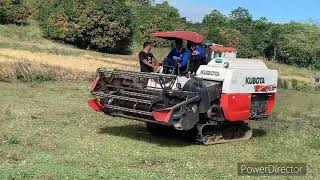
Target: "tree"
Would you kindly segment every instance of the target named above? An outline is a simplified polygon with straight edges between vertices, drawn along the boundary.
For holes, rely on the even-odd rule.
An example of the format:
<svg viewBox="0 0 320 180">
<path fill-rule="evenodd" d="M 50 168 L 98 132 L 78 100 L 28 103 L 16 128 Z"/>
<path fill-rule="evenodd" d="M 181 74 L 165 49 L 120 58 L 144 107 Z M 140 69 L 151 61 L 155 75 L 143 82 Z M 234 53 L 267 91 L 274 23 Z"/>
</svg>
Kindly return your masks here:
<svg viewBox="0 0 320 180">
<path fill-rule="evenodd" d="M 177 31 L 181 30 L 181 31 L 186 29 L 186 23 L 185 19 L 181 18 L 178 10 L 168 4 L 166 1 L 160 4 L 145 6 L 141 7 L 139 11 L 137 12 L 137 16 L 134 20 L 134 41 L 139 44 L 141 44 L 145 41 L 156 41 L 155 45 L 164 46 L 168 46 L 171 44 L 166 41 L 162 41 L 158 39 L 156 40 L 148 36 L 151 33 L 159 31 Z"/>
<path fill-rule="evenodd" d="M 281 31 L 282 35 L 277 45 L 278 51 L 278 58 L 284 59 L 286 63 L 299 66 L 306 67 L 312 67 L 316 68 L 320 66 L 316 63 L 318 63 L 320 48 L 320 28 L 317 26 L 308 24 L 296 23 L 289 23 L 281 26 Z"/>
<path fill-rule="evenodd" d="M 233 10 L 229 16 L 231 21 L 231 26 L 236 29 L 238 30 L 245 35 L 251 34 L 252 32 L 252 22 L 253 24 L 252 16 L 247 9 L 240 7 L 236 8 L 238 9 Z"/>
<path fill-rule="evenodd" d="M 269 30 L 273 25 L 273 24 L 269 22 L 266 18 L 261 18 L 253 22 L 253 31 L 251 35 L 250 36 L 250 40 L 252 44 L 254 51 L 258 51 L 256 52 L 261 56 L 265 56 L 265 51 L 271 41 L 270 42 L 270 37 L 267 33 Z"/>
<path fill-rule="evenodd" d="M 6 19 L 6 15 L 5 14 L 2 6 L 0 6 L 0 24 L 2 24 L 6 22 L 7 20 Z"/>
<path fill-rule="evenodd" d="M 62 41 L 75 45 L 82 48 L 87 48 L 105 52 L 120 52 L 127 49 L 131 42 L 131 17 L 130 12 L 124 1 L 108 0 L 75 0 L 69 1 L 59 0 L 55 0 L 41 9 L 41 26 L 44 31 L 45 36 L 51 39 Z"/>
<path fill-rule="evenodd" d="M 228 23 L 228 18 L 219 11 L 217 10 L 213 10 L 210 14 L 206 15 L 205 16 L 203 19 L 202 24 L 207 27 L 214 28 L 216 27 L 219 28 L 227 26 L 229 22 Z"/>
<path fill-rule="evenodd" d="M 219 33 L 221 28 L 227 28 L 229 25 L 229 21 L 227 17 L 223 15 L 220 11 L 216 10 L 214 10 L 209 14 L 207 15 L 203 18 L 202 25 L 206 30 L 205 35 L 208 37 L 206 38 L 214 41 L 217 43 L 222 43 L 222 45 L 224 41 L 224 37 Z"/>
<path fill-rule="evenodd" d="M 284 60 L 279 57 L 278 48 L 278 46 L 279 42 L 283 41 L 283 35 L 282 31 L 281 26 L 280 24 L 271 24 L 270 28 L 264 32 L 263 43 L 265 46 L 263 52 L 263 54 L 266 58 L 276 60 L 276 59 L 280 62 Z"/>
<path fill-rule="evenodd" d="M 27 9 L 23 0 L 1 0 L 0 3 L 0 22 L 3 23 L 13 23 L 22 24 L 26 23 L 29 15 L 29 13 Z"/>
</svg>

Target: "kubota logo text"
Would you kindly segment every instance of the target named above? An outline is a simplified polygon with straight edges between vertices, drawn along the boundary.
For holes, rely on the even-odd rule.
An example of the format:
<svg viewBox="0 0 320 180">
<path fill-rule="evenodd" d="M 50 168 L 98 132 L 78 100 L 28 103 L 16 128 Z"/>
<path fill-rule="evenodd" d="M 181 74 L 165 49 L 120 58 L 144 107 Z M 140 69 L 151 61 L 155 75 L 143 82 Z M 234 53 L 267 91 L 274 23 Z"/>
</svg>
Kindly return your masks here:
<svg viewBox="0 0 320 180">
<path fill-rule="evenodd" d="M 264 77 L 246 77 L 246 84 L 265 84 L 265 80 Z"/>
<path fill-rule="evenodd" d="M 217 71 L 213 71 L 201 70 L 201 72 L 200 73 L 204 75 L 218 76 L 220 76 L 220 73 Z"/>
</svg>

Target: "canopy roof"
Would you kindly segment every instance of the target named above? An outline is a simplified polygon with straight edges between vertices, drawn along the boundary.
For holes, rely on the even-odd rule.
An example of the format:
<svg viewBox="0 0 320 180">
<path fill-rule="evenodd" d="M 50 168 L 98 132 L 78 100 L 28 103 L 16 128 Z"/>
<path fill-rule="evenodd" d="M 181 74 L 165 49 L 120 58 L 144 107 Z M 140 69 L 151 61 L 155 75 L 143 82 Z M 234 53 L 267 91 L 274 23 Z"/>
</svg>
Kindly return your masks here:
<svg viewBox="0 0 320 180">
<path fill-rule="evenodd" d="M 204 38 L 204 36 L 198 33 L 194 32 L 175 31 L 174 31 L 170 32 L 156 32 L 149 35 L 151 36 L 165 39 L 172 40 L 177 39 L 181 39 L 191 41 L 196 43 L 200 43 L 203 42 Z"/>
</svg>

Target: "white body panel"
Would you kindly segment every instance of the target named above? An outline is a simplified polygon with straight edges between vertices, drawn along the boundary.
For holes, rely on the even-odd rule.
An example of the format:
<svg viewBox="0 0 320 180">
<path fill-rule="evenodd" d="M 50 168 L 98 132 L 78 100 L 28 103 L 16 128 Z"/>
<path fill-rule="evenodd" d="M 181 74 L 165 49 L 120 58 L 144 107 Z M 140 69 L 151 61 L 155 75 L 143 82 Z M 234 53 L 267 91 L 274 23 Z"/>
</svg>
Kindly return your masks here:
<svg viewBox="0 0 320 180">
<path fill-rule="evenodd" d="M 277 89 L 277 85 L 278 73 L 276 70 L 246 70 L 248 71 L 241 69 L 231 69 L 229 70 L 228 70 L 225 76 L 224 82 L 223 84 L 222 93 L 232 93 L 230 94 L 237 93 L 275 93 Z M 263 86 L 267 87 L 265 91 L 258 91 L 256 90 L 257 86 Z"/>
<path fill-rule="evenodd" d="M 243 93 L 275 93 L 277 89 L 278 72 L 275 70 L 271 70 L 267 68 L 263 61 L 255 59 L 230 59 L 216 58 L 207 65 L 200 66 L 196 74 L 196 77 L 206 80 L 218 81 L 223 82 L 222 93 L 232 94 Z M 177 83 L 180 83 L 182 88 L 190 78 L 182 76 L 178 76 L 173 86 L 173 89 L 177 89 Z M 149 79 L 148 84 L 148 88 L 160 89 L 162 87 L 156 83 L 153 79 Z"/>
<path fill-rule="evenodd" d="M 220 81 L 224 82 L 223 83 L 222 93 L 275 93 L 277 90 L 277 86 L 278 72 L 275 70 L 269 70 L 265 64 L 261 60 L 253 59 L 228 59 L 216 58 L 207 65 L 200 66 L 197 72 L 197 77 L 207 80 Z"/>
</svg>

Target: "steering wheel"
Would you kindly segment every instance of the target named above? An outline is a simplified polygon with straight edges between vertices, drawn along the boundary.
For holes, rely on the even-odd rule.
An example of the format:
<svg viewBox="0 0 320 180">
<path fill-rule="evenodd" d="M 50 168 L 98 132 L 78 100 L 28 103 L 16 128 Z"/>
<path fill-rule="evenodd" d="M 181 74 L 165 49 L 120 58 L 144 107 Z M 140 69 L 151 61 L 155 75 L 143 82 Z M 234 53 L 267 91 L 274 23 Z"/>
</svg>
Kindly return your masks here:
<svg viewBox="0 0 320 180">
<path fill-rule="evenodd" d="M 174 74 L 179 74 L 179 66 L 178 66 L 179 64 L 177 60 L 174 60 L 174 62 L 174 65 L 167 65 L 163 63 L 160 63 L 161 66 L 165 68 L 163 68 L 163 73 L 166 74 L 171 74 L 176 75 Z M 169 61 L 167 60 L 169 59 L 166 59 L 162 62 Z M 168 60 L 171 61 L 173 61 L 173 60 Z"/>
</svg>

